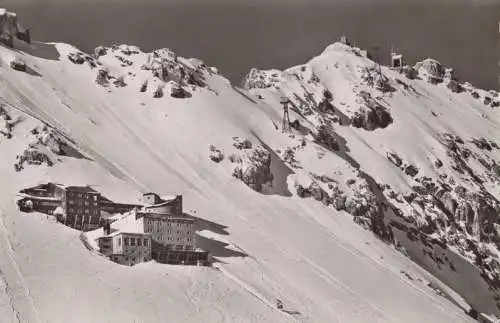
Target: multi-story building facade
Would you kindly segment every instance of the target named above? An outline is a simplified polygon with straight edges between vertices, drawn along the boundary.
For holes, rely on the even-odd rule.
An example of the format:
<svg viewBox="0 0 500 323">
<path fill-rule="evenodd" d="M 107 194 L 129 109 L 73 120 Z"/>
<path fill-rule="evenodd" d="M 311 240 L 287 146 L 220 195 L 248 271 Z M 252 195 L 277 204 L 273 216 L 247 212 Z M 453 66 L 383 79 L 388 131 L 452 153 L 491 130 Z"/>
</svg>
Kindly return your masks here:
<svg viewBox="0 0 500 323">
<path fill-rule="evenodd" d="M 183 250 L 194 250 L 195 246 L 195 221 L 193 218 L 185 217 L 177 217 L 166 214 L 159 214 L 147 212 L 146 213 L 136 212 L 136 221 L 143 231 L 145 233 L 151 234 L 153 241 L 161 245 L 170 249 Z"/>
<path fill-rule="evenodd" d="M 196 249 L 195 234 L 196 230 L 194 218 L 182 214 L 182 196 L 178 195 L 168 199 L 160 197 L 153 193 L 146 193 L 143 199 L 146 205 L 142 210 L 135 208 L 130 215 L 115 222 L 114 227 L 124 232 L 134 232 L 137 236 L 144 235 L 150 238 L 150 257 L 160 263 L 194 265 L 208 265 L 212 262 L 209 253 Z M 109 235 L 99 239 L 100 251 L 109 256 L 114 262 L 126 264 L 134 264 L 140 259 L 138 253 L 131 253 L 130 249 L 120 250 L 116 249 L 120 244 L 124 245 L 124 241 L 120 242 L 116 238 L 119 234 Z M 124 240 L 125 233 L 121 233 Z M 131 233 L 126 233 L 130 238 Z"/>
<path fill-rule="evenodd" d="M 63 216 L 60 220 L 66 225 L 76 229 L 86 231 L 93 230 L 99 227 L 101 222 L 101 214 L 100 203 L 101 197 L 100 193 L 89 187 L 68 186 L 56 185 L 54 193 L 55 197 L 61 200 L 61 204 Z"/>
<path fill-rule="evenodd" d="M 117 263 L 131 266 L 141 262 L 145 262 L 152 259 L 151 249 L 152 247 L 152 242 L 150 234 L 138 233 L 117 232 L 98 238 L 98 244 L 101 253 L 109 257 L 113 261 Z"/>
</svg>

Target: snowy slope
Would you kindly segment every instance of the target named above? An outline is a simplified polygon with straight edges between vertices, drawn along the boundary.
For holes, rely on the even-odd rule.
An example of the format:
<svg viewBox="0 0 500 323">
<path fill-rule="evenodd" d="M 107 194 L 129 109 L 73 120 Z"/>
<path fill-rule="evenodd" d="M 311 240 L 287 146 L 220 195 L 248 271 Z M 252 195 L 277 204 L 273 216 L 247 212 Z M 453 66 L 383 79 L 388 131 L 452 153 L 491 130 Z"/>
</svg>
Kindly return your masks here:
<svg viewBox="0 0 500 323">
<path fill-rule="evenodd" d="M 336 135 L 345 138 L 347 148 L 335 153 L 314 142 L 315 127 L 327 117 L 315 111 L 303 117 L 291 112 L 311 133 L 294 131 L 293 135 L 281 133 L 281 96 L 303 95 L 305 86 L 319 101 L 326 87 L 333 93 L 333 104 L 348 117 L 355 114 L 358 102 L 352 88 L 363 83 L 355 66 L 370 66 L 374 63 L 336 44 L 309 62 L 304 72 L 299 66 L 284 72 L 277 86 L 247 91 L 233 87 L 227 79 L 197 60 L 178 57 L 177 63 L 168 49 L 145 54 L 135 47 L 122 45 L 104 49 L 94 58 L 67 44 L 15 43 L 19 51 L 0 46 L 0 99 L 12 120 L 19 120 L 12 129 L 12 138 L 0 137 L 1 221 L 0 225 L 1 321 L 10 322 L 336 322 L 464 322 L 471 320 L 457 304 L 468 304 L 450 290 L 448 298 L 437 294 L 426 282 L 448 288 L 393 247 L 353 222 L 351 214 L 297 194 L 298 185 L 306 187 L 313 183 L 328 192 L 329 184 L 316 179 L 322 175 L 332 179 L 332 190 L 343 191 L 354 210 L 364 210 L 380 199 L 379 192 L 373 192 L 370 178 L 401 193 L 408 193 L 415 182 L 386 159 L 386 152 L 395 152 L 408 163 L 419 166 L 419 173 L 438 179 L 433 157 L 445 162 L 440 171 L 449 174 L 472 191 L 478 187 L 450 168 L 439 134 L 445 131 L 468 138 L 499 138 L 498 112 L 485 107 L 465 93 L 451 94 L 442 85 L 430 85 L 421 80 L 410 81 L 418 95 L 399 89 L 384 99 L 394 121 L 386 128 L 369 131 L 349 126 L 334 126 Z M 21 214 L 14 203 L 17 191 L 25 187 L 49 181 L 78 185 L 90 184 L 114 201 L 137 202 L 141 192 L 156 191 L 162 194 L 183 193 L 185 212 L 205 220 L 206 226 L 199 233 L 199 246 L 205 245 L 220 261 L 215 268 L 189 268 L 147 263 L 129 268 L 117 265 L 84 246 L 79 232 L 62 226 L 44 215 Z M 78 149 L 82 156 L 52 156 L 53 167 L 28 165 L 18 173 L 13 168 L 17 156 L 36 138 L 29 131 L 46 123 Z M 176 83 L 176 74 L 168 80 L 157 73 L 167 61 L 201 77 L 205 86 L 185 85 L 192 97 L 181 99 L 169 96 Z M 265 182 L 259 193 L 232 175 L 236 167 L 258 178 L 263 156 L 271 159 L 272 186 Z M 30 73 L 12 70 L 9 65 L 14 58 L 26 62 Z M 211 145 L 225 157 L 218 164 L 210 159 Z M 253 149 L 238 148 L 236 137 L 250 140 Z M 301 81 L 313 70 L 320 82 Z M 276 310 L 275 298 L 283 300 L 286 312 Z M 105 82 L 97 83 L 99 71 L 106 69 Z M 389 77 L 402 77 L 395 72 L 382 68 Z M 493 181 L 487 189 L 498 196 Z M 495 311 L 493 299 L 484 310 Z M 488 154 L 498 161 L 498 150 Z M 161 87 L 163 97 L 153 95 Z M 377 91 L 366 87 L 376 97 Z M 147 80 L 145 92 L 140 91 Z"/>
</svg>

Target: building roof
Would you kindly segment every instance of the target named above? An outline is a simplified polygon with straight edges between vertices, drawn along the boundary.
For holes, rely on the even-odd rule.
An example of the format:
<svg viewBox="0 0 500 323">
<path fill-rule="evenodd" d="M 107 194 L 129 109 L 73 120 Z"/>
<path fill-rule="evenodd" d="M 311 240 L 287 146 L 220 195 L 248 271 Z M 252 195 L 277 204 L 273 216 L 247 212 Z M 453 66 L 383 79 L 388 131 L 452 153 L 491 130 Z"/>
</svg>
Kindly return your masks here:
<svg viewBox="0 0 500 323">
<path fill-rule="evenodd" d="M 173 201 L 174 203 L 175 198 L 170 200 L 165 201 L 165 200 L 157 204 L 149 205 L 145 206 L 145 208 L 151 208 L 160 207 L 171 204 Z"/>
<path fill-rule="evenodd" d="M 142 194 L 144 195 L 142 196 L 150 195 L 154 195 L 158 196 L 158 194 L 153 192 L 147 192 Z"/>
<path fill-rule="evenodd" d="M 16 195 L 22 198 L 25 198 L 33 200 L 48 201 L 55 201 L 60 202 L 61 200 L 61 199 L 54 197 L 48 196 L 50 197 L 44 196 L 34 196 L 29 194 L 23 193 L 25 192 L 16 193 L 18 194 Z"/>
<path fill-rule="evenodd" d="M 97 239 L 108 238 L 120 235 L 132 235 L 151 236 L 151 234 L 150 233 L 136 232 L 128 232 L 120 231 L 116 231 L 112 233 L 111 233 L 108 235 L 98 237 Z"/>
<path fill-rule="evenodd" d="M 70 190 L 74 192 L 85 193 L 95 193 L 100 194 L 100 193 L 89 186 L 69 186 L 65 187 L 66 190 Z"/>
<path fill-rule="evenodd" d="M 174 200 L 181 196 L 182 196 L 182 194 L 179 194 L 175 195 L 169 195 L 161 196 L 161 200 L 165 202 L 173 201 Z"/>
</svg>

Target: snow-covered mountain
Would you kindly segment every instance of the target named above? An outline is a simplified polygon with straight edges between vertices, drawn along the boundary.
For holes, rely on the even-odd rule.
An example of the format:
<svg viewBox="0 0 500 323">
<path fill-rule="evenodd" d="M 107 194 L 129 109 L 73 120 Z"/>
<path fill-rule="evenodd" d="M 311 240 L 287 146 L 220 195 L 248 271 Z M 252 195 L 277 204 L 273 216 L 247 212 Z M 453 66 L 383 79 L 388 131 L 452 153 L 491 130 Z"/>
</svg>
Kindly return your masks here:
<svg viewBox="0 0 500 323">
<path fill-rule="evenodd" d="M 0 10 L 0 39 L 8 39 L 0 49 L 0 97 L 1 109 L 0 166 L 1 191 L 0 200 L 0 322 L 472 322 L 466 311 L 498 314 L 498 232 L 500 164 L 500 116 L 498 92 L 481 90 L 455 79 L 452 71 L 431 59 L 396 71 L 372 62 L 365 51 L 337 42 L 306 64 L 283 71 L 251 70 L 240 89 L 199 59 L 186 59 L 165 48 L 148 53 L 128 44 L 96 48 L 95 53 L 85 53 L 68 44 L 32 42 L 17 26 L 15 15 Z M 171 266 L 150 262 L 131 267 L 120 266 L 85 248 L 79 231 L 67 228 L 46 215 L 20 213 L 15 202 L 18 190 L 46 182 L 92 186 L 112 199 L 136 204 L 142 192 L 183 193 L 185 212 L 202 220 L 197 242 L 219 260 L 215 268 Z M 283 110 L 281 102 L 286 97 L 290 102 L 290 130 L 283 131 Z M 276 309 L 275 299 L 282 299 L 285 311 Z"/>
</svg>

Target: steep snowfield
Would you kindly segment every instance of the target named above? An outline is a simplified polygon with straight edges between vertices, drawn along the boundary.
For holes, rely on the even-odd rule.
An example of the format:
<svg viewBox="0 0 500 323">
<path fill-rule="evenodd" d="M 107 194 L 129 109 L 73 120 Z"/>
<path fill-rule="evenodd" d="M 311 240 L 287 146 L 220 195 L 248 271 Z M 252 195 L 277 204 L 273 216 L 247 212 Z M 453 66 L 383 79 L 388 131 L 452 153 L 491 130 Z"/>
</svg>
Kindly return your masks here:
<svg viewBox="0 0 500 323">
<path fill-rule="evenodd" d="M 166 83 L 141 66 L 151 63 L 151 56 L 127 45 L 108 49 L 93 69 L 88 61 L 76 65 L 67 58 L 78 49 L 64 44 L 19 44 L 23 51 L 0 47 L 0 99 L 12 119 L 23 118 L 13 127 L 11 139 L 0 137 L 0 214 L 0 314 L 1 322 L 414 322 L 466 322 L 471 320 L 451 299 L 437 294 L 426 282 L 437 280 L 370 232 L 355 224 L 349 214 L 297 196 L 294 183 L 311 181 L 311 173 L 333 177 L 343 192 L 367 186 L 350 158 L 358 162 L 363 172 L 401 192 L 409 191 L 412 182 L 386 159 L 385 151 L 396 151 L 405 161 L 419 166 L 419 171 L 434 178 L 433 156 L 447 161 L 437 134 L 445 131 L 475 137 L 500 138 L 497 115 L 479 104 L 467 94 L 448 94 L 445 89 L 419 81 L 411 82 L 419 96 L 397 91 L 387 101 L 394 123 L 385 129 L 370 131 L 340 125 L 334 130 L 347 140 L 348 152 L 336 154 L 314 143 L 311 136 L 281 134 L 281 110 L 279 98 L 301 88 L 289 74 L 278 89 L 251 90 L 252 94 L 236 88 L 210 68 L 201 68 L 207 87 L 187 86 L 191 98 L 179 99 L 169 96 L 173 82 Z M 150 262 L 129 268 L 112 263 L 97 253 L 86 249 L 78 232 L 62 226 L 44 215 L 19 213 L 15 204 L 15 195 L 22 188 L 49 181 L 71 184 L 90 184 L 113 200 L 136 203 L 142 191 L 156 191 L 162 194 L 183 193 L 185 213 L 204 219 L 205 227 L 199 233 L 198 245 L 207 247 L 220 262 L 213 268 L 169 266 Z M 313 92 L 319 97 L 323 86 L 333 91 L 335 106 L 343 106 L 346 116 L 356 104 L 351 87 L 360 82 L 355 70 L 357 64 L 371 65 L 370 61 L 337 48 L 330 48 L 307 64 L 322 81 Z M 35 139 L 29 131 L 46 122 L 73 142 L 83 155 L 79 157 L 57 156 L 53 167 L 27 165 L 20 173 L 13 170 L 16 157 Z M 228 160 L 231 153 L 242 154 L 233 144 L 235 136 L 249 139 L 254 146 L 261 145 L 270 151 L 273 182 L 258 193 L 231 175 L 235 164 Z M 113 77 L 123 77 L 124 87 L 115 86 L 112 79 L 106 87 L 96 84 L 97 71 L 105 66 Z M 282 161 L 281 152 L 293 146 L 299 168 Z M 8 66 L 14 56 L 24 61 L 32 73 L 17 72 Z M 217 164 L 209 159 L 211 144 L 224 153 L 224 160 Z M 178 57 L 187 70 L 195 70 L 202 62 Z M 283 300 L 285 311 L 276 310 L 275 298 Z M 154 98 L 153 92 L 159 87 L 163 88 L 164 97 Z M 300 122 L 313 127 L 316 120 L 313 116 Z M 148 79 L 146 92 L 139 90 Z M 345 184 L 352 178 L 356 184 Z M 445 164 L 445 171 L 454 172 Z"/>
</svg>

